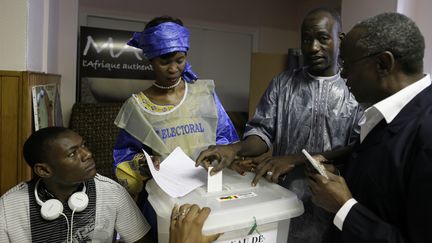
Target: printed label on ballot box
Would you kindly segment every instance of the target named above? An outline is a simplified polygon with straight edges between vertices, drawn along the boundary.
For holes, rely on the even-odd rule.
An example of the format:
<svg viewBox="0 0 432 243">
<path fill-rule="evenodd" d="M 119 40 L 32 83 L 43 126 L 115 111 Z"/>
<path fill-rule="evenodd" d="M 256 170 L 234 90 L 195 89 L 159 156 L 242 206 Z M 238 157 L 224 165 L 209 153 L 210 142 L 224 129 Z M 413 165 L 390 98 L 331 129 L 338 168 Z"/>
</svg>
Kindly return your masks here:
<svg viewBox="0 0 432 243">
<path fill-rule="evenodd" d="M 239 238 L 237 238 L 229 240 L 218 240 L 214 242 L 217 243 L 272 243 L 277 242 L 277 229 L 272 229 L 270 230 L 265 231 L 261 232 L 260 230 L 260 234 L 256 233 Z"/>
</svg>

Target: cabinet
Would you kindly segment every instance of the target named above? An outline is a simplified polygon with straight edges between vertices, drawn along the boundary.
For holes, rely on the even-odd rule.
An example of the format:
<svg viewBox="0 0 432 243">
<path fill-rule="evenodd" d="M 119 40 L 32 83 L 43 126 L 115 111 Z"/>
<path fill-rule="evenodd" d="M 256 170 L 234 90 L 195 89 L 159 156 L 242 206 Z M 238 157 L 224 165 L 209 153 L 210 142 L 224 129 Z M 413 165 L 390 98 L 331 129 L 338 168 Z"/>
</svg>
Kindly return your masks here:
<svg viewBox="0 0 432 243">
<path fill-rule="evenodd" d="M 36 85 L 49 84 L 53 83 L 60 85 L 61 76 L 56 74 L 51 74 L 22 71 L 0 71 L 0 164 L 0 195 L 4 193 L 9 189 L 20 182 L 31 179 L 32 172 L 30 168 L 26 163 L 22 154 L 22 148 L 25 141 L 30 135 L 34 129 L 32 109 L 32 104 L 31 87 Z"/>
</svg>

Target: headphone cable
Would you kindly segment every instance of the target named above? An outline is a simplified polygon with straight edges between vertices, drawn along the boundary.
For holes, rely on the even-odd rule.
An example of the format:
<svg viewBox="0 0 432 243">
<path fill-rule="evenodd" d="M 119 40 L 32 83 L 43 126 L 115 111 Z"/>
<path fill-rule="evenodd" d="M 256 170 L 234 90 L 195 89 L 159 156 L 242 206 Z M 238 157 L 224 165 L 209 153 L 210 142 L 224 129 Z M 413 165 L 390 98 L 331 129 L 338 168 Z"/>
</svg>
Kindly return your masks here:
<svg viewBox="0 0 432 243">
<path fill-rule="evenodd" d="M 76 209 L 74 209 L 71 216 L 71 220 L 70 233 L 70 243 L 74 242 L 73 241 L 73 220 L 74 214 Z"/>
<path fill-rule="evenodd" d="M 65 242 L 69 242 L 69 222 L 67 216 L 63 213 L 59 213 L 66 219 L 67 225 L 67 241 Z"/>
</svg>

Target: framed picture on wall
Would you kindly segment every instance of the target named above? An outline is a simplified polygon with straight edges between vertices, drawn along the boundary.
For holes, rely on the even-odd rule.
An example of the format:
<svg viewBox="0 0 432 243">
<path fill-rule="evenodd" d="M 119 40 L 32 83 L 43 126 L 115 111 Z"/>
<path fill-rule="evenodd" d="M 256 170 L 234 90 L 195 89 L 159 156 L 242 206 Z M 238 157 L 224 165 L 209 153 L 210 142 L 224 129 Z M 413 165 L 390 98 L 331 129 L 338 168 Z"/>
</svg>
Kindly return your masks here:
<svg viewBox="0 0 432 243">
<path fill-rule="evenodd" d="M 32 98 L 33 112 L 35 131 L 36 131 L 42 128 L 54 126 L 63 126 L 61 107 L 60 101 L 59 88 L 56 84 L 45 84 L 45 85 L 32 86 Z"/>
</svg>

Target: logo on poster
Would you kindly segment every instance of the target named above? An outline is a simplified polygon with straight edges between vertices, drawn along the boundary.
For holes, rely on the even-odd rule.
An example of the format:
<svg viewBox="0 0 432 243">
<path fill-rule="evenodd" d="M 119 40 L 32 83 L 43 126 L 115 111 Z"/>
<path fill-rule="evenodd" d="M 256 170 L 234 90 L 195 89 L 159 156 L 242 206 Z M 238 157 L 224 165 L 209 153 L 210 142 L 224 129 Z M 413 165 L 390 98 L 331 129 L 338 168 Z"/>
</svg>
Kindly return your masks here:
<svg viewBox="0 0 432 243">
<path fill-rule="evenodd" d="M 89 35 L 88 37 L 87 35 L 87 40 L 85 48 L 83 52 L 83 56 L 87 56 L 88 50 L 89 52 L 90 47 L 93 47 L 97 53 L 98 54 L 107 48 L 109 48 L 109 52 L 111 57 L 113 58 L 117 58 L 121 55 L 126 51 L 132 51 L 137 59 L 141 61 L 143 60 L 140 54 L 141 54 L 141 50 L 137 48 L 131 47 L 126 44 L 122 44 L 124 45 L 119 48 L 115 48 L 115 45 L 119 45 L 120 44 L 114 42 L 112 37 L 108 37 L 107 41 L 103 43 L 99 43 L 99 44 Z M 119 49 L 118 53 L 114 53 L 114 49 Z"/>
</svg>

